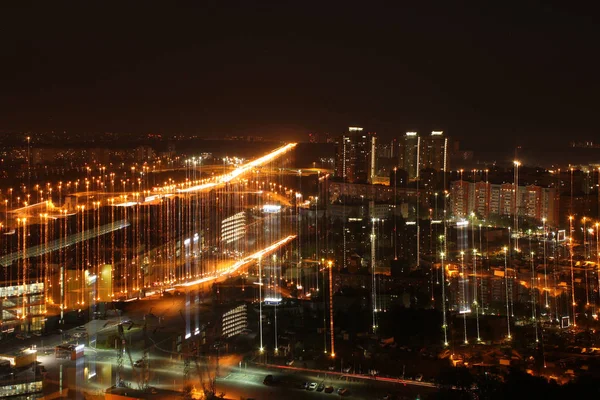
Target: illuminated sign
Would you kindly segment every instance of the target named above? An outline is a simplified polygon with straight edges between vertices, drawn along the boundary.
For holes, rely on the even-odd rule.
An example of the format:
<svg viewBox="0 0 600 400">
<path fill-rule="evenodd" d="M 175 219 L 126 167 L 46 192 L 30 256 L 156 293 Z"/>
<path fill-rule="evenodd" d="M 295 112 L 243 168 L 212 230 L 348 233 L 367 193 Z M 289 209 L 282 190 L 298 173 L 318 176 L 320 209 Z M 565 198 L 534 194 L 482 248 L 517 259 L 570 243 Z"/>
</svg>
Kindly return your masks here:
<svg viewBox="0 0 600 400">
<path fill-rule="evenodd" d="M 270 297 L 266 297 L 264 300 L 264 304 L 267 305 L 278 305 L 280 304 L 282 299 L 280 298 Z"/>
<path fill-rule="evenodd" d="M 349 127 L 349 131 L 361 131 L 364 129 L 361 127 Z"/>
<path fill-rule="evenodd" d="M 417 136 L 417 132 L 406 132 L 406 136 L 412 137 Z"/>
<path fill-rule="evenodd" d="M 274 205 L 267 204 L 263 205 L 263 212 L 268 213 L 277 213 L 281 211 L 281 205 Z"/>
</svg>

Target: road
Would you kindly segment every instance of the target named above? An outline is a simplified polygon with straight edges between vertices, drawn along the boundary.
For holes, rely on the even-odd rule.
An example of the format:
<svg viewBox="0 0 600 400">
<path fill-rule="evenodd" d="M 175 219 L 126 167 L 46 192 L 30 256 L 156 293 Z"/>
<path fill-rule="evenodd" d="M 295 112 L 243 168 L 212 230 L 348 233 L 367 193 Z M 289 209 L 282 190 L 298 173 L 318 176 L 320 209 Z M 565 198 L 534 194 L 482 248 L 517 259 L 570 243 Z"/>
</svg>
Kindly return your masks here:
<svg viewBox="0 0 600 400">
<path fill-rule="evenodd" d="M 286 398 L 291 400 L 296 399 L 325 398 L 335 396 L 322 392 L 300 389 L 299 384 L 303 382 L 314 382 L 332 386 L 336 389 L 343 387 L 349 390 L 349 397 L 355 399 L 369 399 L 380 398 L 389 393 L 395 393 L 413 399 L 419 397 L 423 399 L 435 392 L 435 388 L 415 385 L 415 382 L 406 382 L 372 379 L 367 377 L 281 366 L 265 366 L 241 362 L 241 356 L 228 355 L 219 359 L 219 376 L 216 382 L 217 393 L 224 392 L 229 399 L 251 398 L 260 399 Z M 115 349 L 95 349 L 86 347 L 84 358 L 76 361 L 55 359 L 54 354 L 39 354 L 38 359 L 48 372 L 46 378 L 46 393 L 54 392 L 61 388 L 80 389 L 92 394 L 100 394 L 114 383 L 116 374 L 117 355 Z M 151 350 L 149 356 L 149 384 L 159 389 L 174 390 L 183 390 L 184 364 L 176 352 L 170 352 L 166 344 L 160 344 L 157 339 L 158 345 Z M 200 373 L 205 381 L 216 372 L 214 360 L 200 363 L 197 370 L 193 362 L 190 367 L 187 385 L 201 388 Z M 123 377 L 134 387 L 138 387 L 136 382 L 141 376 L 141 369 L 131 367 L 128 357 L 124 355 Z M 269 373 L 286 382 L 284 385 L 267 386 L 262 383 L 264 378 Z M 140 348 L 131 351 L 133 361 L 142 357 Z M 136 333 L 129 332 L 128 337 L 133 336 L 133 345 L 135 348 Z M 60 337 L 56 337 L 52 342 L 61 342 Z"/>
<path fill-rule="evenodd" d="M 327 375 L 336 377 L 339 379 L 344 379 L 344 378 L 362 381 L 389 382 L 388 383 L 400 384 L 406 386 L 408 385 L 433 389 L 438 388 L 435 384 L 428 382 L 422 382 L 397 378 L 385 377 L 380 377 L 382 376 L 375 377 L 367 375 L 344 373 L 332 371 L 328 371 Z M 295 371 L 310 374 L 321 374 L 325 372 L 314 369 L 269 364 L 269 368 L 278 369 L 282 371 Z"/>
</svg>

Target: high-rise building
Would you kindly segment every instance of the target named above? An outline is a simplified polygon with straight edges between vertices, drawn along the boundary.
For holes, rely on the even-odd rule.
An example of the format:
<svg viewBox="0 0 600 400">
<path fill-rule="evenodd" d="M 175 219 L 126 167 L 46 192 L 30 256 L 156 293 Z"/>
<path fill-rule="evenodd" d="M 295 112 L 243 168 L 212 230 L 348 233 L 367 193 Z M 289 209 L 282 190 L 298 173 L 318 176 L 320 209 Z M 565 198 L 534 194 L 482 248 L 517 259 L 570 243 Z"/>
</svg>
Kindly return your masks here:
<svg viewBox="0 0 600 400">
<path fill-rule="evenodd" d="M 335 175 L 347 182 L 354 182 L 354 168 L 356 157 L 355 144 L 350 135 L 346 134 L 342 134 L 338 140 L 336 149 L 335 170 Z"/>
<path fill-rule="evenodd" d="M 470 211 L 473 210 L 473 196 L 471 196 L 471 185 L 468 181 L 458 181 L 452 182 L 450 190 L 451 202 L 451 206 L 452 214 L 459 218 L 464 218 L 469 215 Z"/>
<path fill-rule="evenodd" d="M 474 183 L 462 180 L 452 182 L 450 190 L 451 198 L 451 207 L 454 218 L 466 218 L 473 212 L 481 218 L 487 218 L 492 215 L 509 216 L 517 214 L 522 217 L 527 217 L 541 221 L 544 217 L 549 224 L 558 223 L 558 202 L 555 188 L 547 188 L 535 185 L 519 186 L 516 194 L 512 183 L 492 184 L 484 182 L 478 182 Z"/>
<path fill-rule="evenodd" d="M 417 179 L 420 175 L 420 171 L 426 169 L 430 169 L 438 171 L 446 171 L 448 168 L 448 154 L 447 150 L 448 144 L 448 139 L 443 133 L 443 131 L 432 131 L 430 135 L 426 137 L 422 137 L 416 132 L 407 132 L 399 139 L 398 158 L 398 167 L 408 172 L 409 179 Z"/>
<path fill-rule="evenodd" d="M 432 169 L 438 171 L 443 171 L 447 170 L 447 149 L 448 139 L 444 136 L 443 131 L 432 131 L 429 137 L 423 138 L 421 148 L 422 154 L 420 158 L 421 169 Z"/>
<path fill-rule="evenodd" d="M 399 168 L 405 170 L 408 174 L 408 179 L 415 179 L 418 177 L 419 167 L 418 169 L 420 150 L 420 138 L 417 132 L 406 132 L 405 135 L 400 138 L 398 152 L 399 158 L 398 162 Z"/>
<path fill-rule="evenodd" d="M 345 182 L 372 183 L 376 173 L 376 137 L 375 133 L 365 133 L 361 127 L 349 127 L 348 132 L 344 134 L 338 139 L 336 155 L 336 176 L 342 178 Z"/>
</svg>

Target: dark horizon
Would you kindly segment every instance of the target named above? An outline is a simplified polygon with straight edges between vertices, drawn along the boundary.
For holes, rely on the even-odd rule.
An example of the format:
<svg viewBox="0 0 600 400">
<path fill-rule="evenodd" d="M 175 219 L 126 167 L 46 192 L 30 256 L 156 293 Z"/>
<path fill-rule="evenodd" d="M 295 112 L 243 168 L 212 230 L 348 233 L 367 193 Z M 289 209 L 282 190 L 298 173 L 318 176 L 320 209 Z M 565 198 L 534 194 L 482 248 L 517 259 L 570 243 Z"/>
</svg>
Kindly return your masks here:
<svg viewBox="0 0 600 400">
<path fill-rule="evenodd" d="M 361 7 L 353 3 L 294 5 L 290 2 L 265 5 L 158 7 L 108 6 L 50 7 L 4 6 L 3 24 L 7 33 L 0 41 L 7 60 L 0 67 L 3 80 L 0 95 L 0 131 L 50 131 L 160 133 L 180 133 L 204 135 L 256 135 L 275 140 L 299 140 L 311 132 L 339 134 L 349 125 L 359 125 L 390 140 L 408 130 L 443 130 L 465 147 L 477 151 L 491 145 L 509 150 L 518 145 L 565 145 L 572 140 L 592 140 L 595 135 L 598 81 L 595 77 L 599 64 L 594 49 L 598 35 L 587 10 L 543 6 L 485 4 L 454 6 L 445 4 L 386 7 Z"/>
</svg>

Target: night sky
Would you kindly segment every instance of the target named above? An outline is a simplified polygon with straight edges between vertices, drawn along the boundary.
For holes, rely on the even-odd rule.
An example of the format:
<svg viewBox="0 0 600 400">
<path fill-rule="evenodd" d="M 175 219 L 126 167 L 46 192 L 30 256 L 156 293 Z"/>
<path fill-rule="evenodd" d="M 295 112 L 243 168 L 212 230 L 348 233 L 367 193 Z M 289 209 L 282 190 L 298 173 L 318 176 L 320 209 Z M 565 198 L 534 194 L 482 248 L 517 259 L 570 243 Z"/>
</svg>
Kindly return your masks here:
<svg viewBox="0 0 600 400">
<path fill-rule="evenodd" d="M 359 125 L 390 138 L 409 130 L 442 129 L 474 149 L 491 144 L 507 146 L 535 142 L 562 144 L 574 139 L 595 139 L 597 135 L 600 84 L 598 55 L 599 29 L 593 25 L 594 10 L 520 4 L 532 2 L 430 2 L 390 2 L 384 7 L 365 2 L 260 2 L 250 1 L 210 7 L 201 1 L 179 6 L 157 7 L 157 2 L 135 2 L 136 7 L 116 2 L 91 7 L 87 2 L 74 2 L 68 7 L 2 7 L 0 45 L 0 131 L 44 130 L 195 133 L 206 136 L 217 134 L 253 134 L 282 139 L 299 139 L 309 132 L 339 133 L 348 125 Z"/>
</svg>

